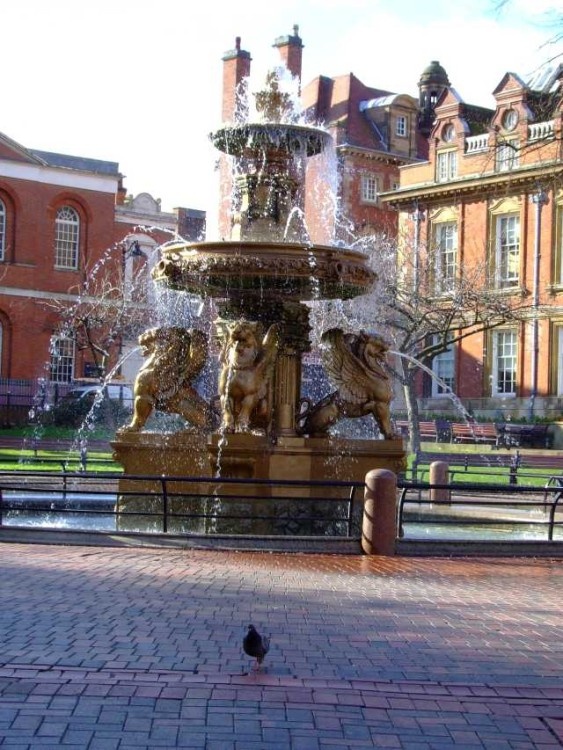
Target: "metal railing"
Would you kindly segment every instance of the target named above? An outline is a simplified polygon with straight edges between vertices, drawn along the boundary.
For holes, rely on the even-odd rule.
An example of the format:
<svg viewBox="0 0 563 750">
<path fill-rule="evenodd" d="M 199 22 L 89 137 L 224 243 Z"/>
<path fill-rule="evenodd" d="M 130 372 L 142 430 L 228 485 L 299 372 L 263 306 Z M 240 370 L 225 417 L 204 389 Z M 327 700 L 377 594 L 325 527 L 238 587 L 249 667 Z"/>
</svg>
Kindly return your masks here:
<svg viewBox="0 0 563 750">
<path fill-rule="evenodd" d="M 461 529 L 465 527 L 532 526 L 546 528 L 546 541 L 554 541 L 555 527 L 563 527 L 563 511 L 558 519 L 557 514 L 563 504 L 563 483 L 554 484 L 549 482 L 543 487 L 505 485 L 501 487 L 497 484 L 469 483 L 432 484 L 425 482 L 403 482 L 398 483 L 399 492 L 397 530 L 398 538 L 404 538 L 405 505 L 417 506 L 422 512 L 411 515 L 409 523 L 427 524 L 432 520 L 438 519 L 438 523 L 457 527 Z"/>
<path fill-rule="evenodd" d="M 65 529 L 75 520 L 75 528 L 96 533 L 102 530 L 98 521 L 109 520 L 114 530 L 187 536 L 242 535 L 358 539 L 362 522 L 364 483 L 348 481 L 257 480 L 201 477 L 179 477 L 69 472 L 0 472 L 0 526 L 20 527 L 22 518 L 35 520 L 35 528 L 54 528 L 41 525 L 41 519 L 54 514 L 63 519 Z M 397 538 L 404 538 L 404 525 L 437 523 L 456 528 L 530 525 L 545 530 L 545 541 L 554 541 L 555 529 L 563 527 L 563 477 L 539 487 L 473 483 L 434 484 L 399 480 L 397 487 Z M 83 519 L 90 519 L 90 527 L 81 526 Z"/>
<path fill-rule="evenodd" d="M 360 507 L 357 490 L 363 491 L 363 483 L 344 481 L 257 480 L 199 477 L 177 477 L 146 475 L 123 475 L 75 472 L 18 472 L 0 472 L 0 527 L 8 521 L 12 527 L 22 515 L 40 520 L 43 515 L 56 513 L 68 519 L 84 516 L 115 519 L 115 525 L 133 531 L 161 533 L 250 534 L 323 537 L 334 536 L 352 538 Z"/>
</svg>

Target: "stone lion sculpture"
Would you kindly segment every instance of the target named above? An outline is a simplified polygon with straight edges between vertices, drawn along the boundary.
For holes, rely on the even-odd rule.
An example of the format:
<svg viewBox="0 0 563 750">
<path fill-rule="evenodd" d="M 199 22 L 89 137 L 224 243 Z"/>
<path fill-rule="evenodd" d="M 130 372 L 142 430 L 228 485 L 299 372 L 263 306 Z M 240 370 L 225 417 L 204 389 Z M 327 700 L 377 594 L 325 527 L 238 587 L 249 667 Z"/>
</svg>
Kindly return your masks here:
<svg viewBox="0 0 563 750">
<path fill-rule="evenodd" d="M 348 417 L 355 418 L 372 414 L 383 436 L 388 440 L 394 437 L 390 416 L 390 403 L 393 395 L 389 377 L 383 366 L 389 346 L 380 335 L 366 333 L 362 331 L 358 334 L 346 334 L 339 328 L 333 328 L 323 334 L 321 340 L 323 347 L 323 363 L 330 380 L 337 390 L 314 405 L 304 399 L 306 409 L 299 417 L 299 433 L 308 435 L 325 434 L 338 420 Z"/>
<path fill-rule="evenodd" d="M 279 328 L 277 324 L 271 325 L 265 336 L 261 338 L 262 328 L 259 323 L 241 320 L 227 324 L 220 358 L 221 370 L 219 380 L 219 393 L 222 416 L 222 429 L 228 432 L 247 432 L 257 428 L 267 429 L 271 414 L 271 408 L 269 396 L 269 386 L 272 379 L 280 341 Z"/>
<path fill-rule="evenodd" d="M 178 414 L 198 428 L 209 426 L 212 422 L 213 416 L 210 406 L 197 392 L 192 385 L 192 381 L 199 375 L 207 359 L 208 353 L 208 337 L 200 330 L 172 326 L 147 329 L 138 339 L 143 355 L 147 358 L 137 375 L 134 386 L 134 415 L 130 424 L 121 430 L 125 432 L 137 432 L 142 430 L 151 414 L 155 409 L 165 412 Z"/>
</svg>

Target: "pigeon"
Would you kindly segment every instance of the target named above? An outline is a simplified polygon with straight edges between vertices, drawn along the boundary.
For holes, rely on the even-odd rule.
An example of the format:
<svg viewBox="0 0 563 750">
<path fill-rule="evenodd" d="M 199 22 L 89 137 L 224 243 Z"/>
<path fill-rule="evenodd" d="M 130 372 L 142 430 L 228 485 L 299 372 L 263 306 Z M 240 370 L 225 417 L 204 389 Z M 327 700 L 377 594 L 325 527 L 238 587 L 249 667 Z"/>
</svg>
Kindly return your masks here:
<svg viewBox="0 0 563 750">
<path fill-rule="evenodd" d="M 256 668 L 259 669 L 265 657 L 269 650 L 270 640 L 268 637 L 260 635 L 251 623 L 248 627 L 248 631 L 243 640 L 243 649 L 246 654 L 256 659 Z"/>
</svg>

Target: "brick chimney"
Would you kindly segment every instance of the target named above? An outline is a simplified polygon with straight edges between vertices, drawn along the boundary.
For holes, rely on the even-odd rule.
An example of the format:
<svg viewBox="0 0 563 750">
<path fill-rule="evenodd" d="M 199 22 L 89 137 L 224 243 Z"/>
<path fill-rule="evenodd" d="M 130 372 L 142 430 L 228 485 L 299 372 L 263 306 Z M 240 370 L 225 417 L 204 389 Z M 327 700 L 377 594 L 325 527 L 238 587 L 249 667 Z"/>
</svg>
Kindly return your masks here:
<svg viewBox="0 0 563 750">
<path fill-rule="evenodd" d="M 236 91 L 238 86 L 242 79 L 250 75 L 251 58 L 250 53 L 241 49 L 241 37 L 236 37 L 235 44 L 235 48 L 225 53 L 223 57 L 223 93 L 222 116 L 223 122 L 233 122 L 235 118 L 236 104 Z"/>
<path fill-rule="evenodd" d="M 299 29 L 298 25 L 293 26 L 293 34 L 277 38 L 273 46 L 278 48 L 282 60 L 293 76 L 301 80 L 302 62 L 302 53 L 303 45 L 298 33 Z"/>
</svg>

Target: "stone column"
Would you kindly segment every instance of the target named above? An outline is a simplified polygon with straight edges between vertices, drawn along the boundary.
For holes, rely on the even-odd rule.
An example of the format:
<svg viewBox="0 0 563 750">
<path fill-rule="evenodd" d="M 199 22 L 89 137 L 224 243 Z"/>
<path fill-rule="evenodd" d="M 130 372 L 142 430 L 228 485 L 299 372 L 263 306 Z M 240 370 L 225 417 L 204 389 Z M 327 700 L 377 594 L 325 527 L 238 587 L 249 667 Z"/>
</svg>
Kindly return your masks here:
<svg viewBox="0 0 563 750">
<path fill-rule="evenodd" d="M 395 542 L 397 535 L 397 479 L 395 474 L 387 469 L 376 469 L 367 473 L 365 481 L 364 509 L 361 545 L 365 554 L 395 556 Z"/>
<path fill-rule="evenodd" d="M 431 485 L 436 484 L 448 484 L 449 476 L 449 464 L 443 461 L 435 461 L 430 464 L 429 471 L 429 482 Z M 450 502 L 451 498 L 450 490 L 445 488 L 437 488 L 435 489 L 430 489 L 429 496 L 431 502 L 442 501 Z"/>
</svg>

